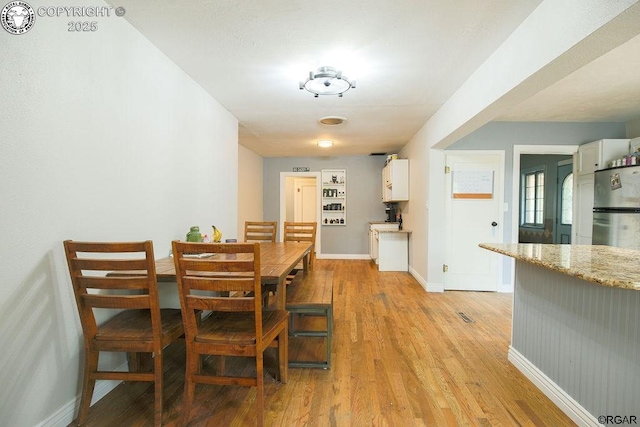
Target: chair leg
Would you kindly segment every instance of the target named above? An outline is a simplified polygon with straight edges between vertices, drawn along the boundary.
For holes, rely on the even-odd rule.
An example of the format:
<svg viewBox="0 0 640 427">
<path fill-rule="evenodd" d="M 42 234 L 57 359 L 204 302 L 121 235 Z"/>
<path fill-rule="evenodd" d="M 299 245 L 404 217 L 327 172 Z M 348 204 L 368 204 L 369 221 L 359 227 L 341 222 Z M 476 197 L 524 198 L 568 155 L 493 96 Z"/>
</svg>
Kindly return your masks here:
<svg viewBox="0 0 640 427">
<path fill-rule="evenodd" d="M 216 374 L 219 376 L 224 376 L 225 368 L 226 357 L 224 356 L 217 356 L 215 357 L 216 361 Z"/>
<path fill-rule="evenodd" d="M 87 418 L 90 405 L 96 381 L 93 375 L 97 370 L 99 356 L 99 352 L 85 349 L 86 352 L 82 393 L 77 421 L 78 425 L 84 424 Z"/>
<path fill-rule="evenodd" d="M 191 409 L 194 397 L 195 387 L 192 376 L 200 372 L 200 354 L 191 354 L 187 352 L 186 362 L 185 385 L 182 403 L 182 416 L 181 425 L 185 427 L 188 423 Z"/>
<path fill-rule="evenodd" d="M 163 404 L 163 357 L 162 352 L 155 353 L 154 362 L 154 388 L 155 392 L 154 419 L 154 426 L 162 426 Z"/>
<path fill-rule="evenodd" d="M 256 391 L 256 419 L 258 427 L 263 427 L 264 421 L 264 384 L 263 353 L 259 351 L 256 357 L 256 374 L 257 378 Z"/>
</svg>

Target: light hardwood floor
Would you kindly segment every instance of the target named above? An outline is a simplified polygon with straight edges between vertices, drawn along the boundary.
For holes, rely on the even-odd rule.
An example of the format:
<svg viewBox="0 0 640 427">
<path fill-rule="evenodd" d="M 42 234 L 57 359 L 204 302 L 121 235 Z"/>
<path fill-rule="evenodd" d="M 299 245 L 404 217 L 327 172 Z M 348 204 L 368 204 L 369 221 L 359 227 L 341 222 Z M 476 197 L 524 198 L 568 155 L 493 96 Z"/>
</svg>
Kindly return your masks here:
<svg viewBox="0 0 640 427">
<path fill-rule="evenodd" d="M 278 426 L 568 426 L 574 425 L 554 404 L 508 362 L 507 352 L 510 341 L 512 294 L 464 292 L 427 293 L 408 273 L 378 272 L 370 261 L 317 260 L 316 269 L 334 269 L 334 332 L 332 369 L 290 369 L 288 384 L 281 384 L 273 379 L 273 357 L 266 358 L 265 425 Z M 255 389 L 235 386 L 198 386 L 189 426 L 242 426 L 255 424 Z M 126 383 L 119 386 L 91 408 L 87 426 L 153 425 L 153 389 L 145 383 Z M 165 354 L 165 425 L 178 425 L 184 370 L 184 348 L 178 343 L 167 348 Z M 322 341 L 313 339 L 306 342 L 292 340 L 290 357 L 309 357 L 310 353 L 323 354 Z M 228 370 L 243 371 L 250 369 L 246 360 L 227 361 Z M 214 361 L 205 360 L 205 370 L 214 367 Z M 466 323 L 459 314 L 463 313 L 474 322 Z M 321 319 L 306 319 L 311 323 Z"/>
</svg>

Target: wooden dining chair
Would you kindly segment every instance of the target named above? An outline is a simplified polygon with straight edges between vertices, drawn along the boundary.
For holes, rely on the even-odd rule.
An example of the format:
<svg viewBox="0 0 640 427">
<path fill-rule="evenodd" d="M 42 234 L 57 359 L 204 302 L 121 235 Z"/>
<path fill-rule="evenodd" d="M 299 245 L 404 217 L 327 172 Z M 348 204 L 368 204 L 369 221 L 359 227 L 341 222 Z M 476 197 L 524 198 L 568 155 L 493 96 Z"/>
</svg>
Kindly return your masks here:
<svg viewBox="0 0 640 427">
<path fill-rule="evenodd" d="M 244 240 L 246 242 L 276 242 L 277 237 L 277 222 L 255 222 L 245 221 Z"/>
<path fill-rule="evenodd" d="M 262 426 L 264 417 L 264 386 L 263 353 L 267 347 L 278 344 L 278 376 L 282 383 L 286 383 L 288 374 L 288 312 L 284 310 L 264 311 L 260 299 L 261 292 L 260 243 L 231 243 L 219 244 L 193 243 L 173 241 L 174 261 L 185 330 L 187 359 L 182 414 L 182 424 L 187 425 L 194 397 L 196 383 L 211 384 L 253 386 L 257 388 L 256 407 L 257 425 Z M 200 357 L 204 355 L 253 357 L 255 361 L 255 377 L 227 377 L 219 369 L 213 374 L 202 372 Z M 210 315 L 198 323 L 197 310 L 211 311 Z M 193 257 L 203 253 L 216 253 L 215 257 L 201 258 Z M 214 295 L 221 296 L 203 295 L 201 291 L 215 291 Z"/>
<path fill-rule="evenodd" d="M 316 222 L 284 222 L 284 235 L 283 240 L 284 242 L 291 241 L 302 242 L 300 241 L 311 242 L 315 245 L 310 252 L 309 261 L 309 268 L 312 269 L 315 262 L 315 247 L 317 224 Z"/>
<path fill-rule="evenodd" d="M 156 275 L 152 241 L 119 243 L 93 242 L 78 242 L 67 240 L 64 245 L 69 270 L 83 331 L 85 356 L 83 386 L 79 412 L 77 421 L 80 426 L 86 421 L 96 380 L 148 381 L 154 383 L 155 404 L 154 409 L 154 425 L 161 426 L 163 406 L 163 348 L 184 334 L 180 310 L 159 309 Z M 98 371 L 99 354 L 103 352 L 153 353 L 153 364 L 151 372 L 130 371 L 126 372 Z M 111 310 L 111 314 L 100 313 L 100 319 L 109 319 L 101 323 L 96 316 L 96 309 Z M 125 289 L 136 293 L 123 294 Z M 117 272 L 114 276 L 105 275 L 110 272 Z"/>
</svg>

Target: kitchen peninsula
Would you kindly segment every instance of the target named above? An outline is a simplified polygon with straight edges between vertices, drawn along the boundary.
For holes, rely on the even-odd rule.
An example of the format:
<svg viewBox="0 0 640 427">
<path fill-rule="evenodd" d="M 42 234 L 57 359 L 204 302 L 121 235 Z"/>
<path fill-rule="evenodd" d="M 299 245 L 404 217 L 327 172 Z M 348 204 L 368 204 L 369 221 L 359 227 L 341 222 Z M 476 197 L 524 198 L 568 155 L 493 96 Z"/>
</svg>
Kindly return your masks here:
<svg viewBox="0 0 640 427">
<path fill-rule="evenodd" d="M 633 417 L 636 422 L 640 421 L 640 267 L 640 251 L 605 246 L 522 244 L 479 244 L 480 247 L 515 258 L 515 282 L 513 308 L 512 339 L 508 359 L 579 425 L 594 426 L 603 424 L 603 416 Z"/>
</svg>

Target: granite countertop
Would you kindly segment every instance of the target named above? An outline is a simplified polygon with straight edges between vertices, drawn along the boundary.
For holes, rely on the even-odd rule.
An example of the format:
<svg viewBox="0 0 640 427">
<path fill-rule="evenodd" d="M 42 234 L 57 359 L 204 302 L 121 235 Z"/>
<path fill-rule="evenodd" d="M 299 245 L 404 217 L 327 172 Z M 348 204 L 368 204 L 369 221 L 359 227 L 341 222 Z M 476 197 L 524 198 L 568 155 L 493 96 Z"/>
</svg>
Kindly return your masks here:
<svg viewBox="0 0 640 427">
<path fill-rule="evenodd" d="M 383 229 L 379 230 L 375 230 L 379 233 L 406 233 L 410 234 L 411 232 L 410 230 L 402 229 L 403 230 L 387 229 Z"/>
<path fill-rule="evenodd" d="M 397 222 L 378 221 L 369 221 L 369 224 L 397 224 Z"/>
<path fill-rule="evenodd" d="M 480 247 L 515 258 L 515 259 L 537 265 L 601 285 L 640 291 L 640 251 L 600 245 L 564 245 L 542 244 L 503 244 L 481 243 Z"/>
</svg>

